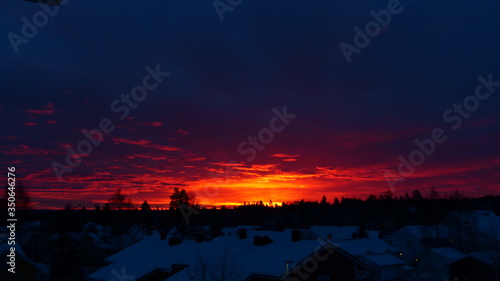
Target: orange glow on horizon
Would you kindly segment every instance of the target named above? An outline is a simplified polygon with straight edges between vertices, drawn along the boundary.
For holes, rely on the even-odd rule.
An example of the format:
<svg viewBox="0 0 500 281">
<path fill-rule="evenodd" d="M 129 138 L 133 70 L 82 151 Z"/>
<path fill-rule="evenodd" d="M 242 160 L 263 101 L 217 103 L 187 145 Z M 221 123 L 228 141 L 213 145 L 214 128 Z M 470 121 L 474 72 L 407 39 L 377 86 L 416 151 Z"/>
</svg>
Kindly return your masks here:
<svg viewBox="0 0 500 281">
<path fill-rule="evenodd" d="M 110 166 L 107 170 L 86 174 L 74 174 L 65 182 L 59 183 L 50 170 L 44 170 L 26 176 L 25 181 L 35 209 L 61 209 L 70 202 L 75 206 L 79 204 L 93 210 L 96 203 L 102 207 L 119 187 L 126 196 L 131 198 L 137 209 L 146 200 L 152 208 L 168 209 L 174 187 L 195 193 L 197 204 L 203 207 L 238 206 L 244 203 L 251 204 L 262 201 L 264 205 L 269 203 L 281 205 L 283 201 L 289 203 L 302 200 L 309 201 L 320 201 L 325 194 L 328 202 L 333 203 L 334 198 L 348 197 L 365 198 L 370 194 L 377 195 L 390 189 L 383 173 L 392 170 L 383 164 L 353 168 L 346 168 L 334 166 L 314 166 L 308 169 L 285 170 L 278 164 L 249 165 L 245 164 L 212 163 L 210 167 L 188 167 L 196 171 L 190 174 L 173 172 L 168 170 L 139 168 L 149 172 L 141 174 L 129 174 L 118 166 Z M 500 165 L 500 162 L 476 163 L 439 168 L 423 166 L 407 182 L 396 187 L 394 194 L 398 196 L 419 188 L 425 195 L 427 186 L 421 182 L 430 178 L 435 186 L 444 186 L 440 191 L 444 194 L 464 187 L 463 180 L 449 176 L 458 173 L 476 173 L 492 165 Z M 494 191 L 500 186 L 496 181 L 487 188 Z M 228 165 L 231 169 L 228 173 Z"/>
<path fill-rule="evenodd" d="M 265 204 L 269 204 L 272 200 L 272 204 L 286 202 L 291 202 L 302 199 L 297 198 L 297 194 L 309 194 L 308 198 L 303 198 L 306 200 L 320 200 L 322 195 L 313 192 L 306 192 L 307 187 L 312 185 L 310 179 L 314 177 L 313 175 L 270 174 L 265 176 L 260 176 L 249 178 L 241 178 L 229 179 L 218 182 L 212 179 L 202 180 L 189 184 L 189 188 L 196 192 L 197 202 L 201 205 L 219 206 L 223 205 L 230 206 L 241 205 L 245 202 L 250 203 L 258 202 L 262 201 Z"/>
</svg>

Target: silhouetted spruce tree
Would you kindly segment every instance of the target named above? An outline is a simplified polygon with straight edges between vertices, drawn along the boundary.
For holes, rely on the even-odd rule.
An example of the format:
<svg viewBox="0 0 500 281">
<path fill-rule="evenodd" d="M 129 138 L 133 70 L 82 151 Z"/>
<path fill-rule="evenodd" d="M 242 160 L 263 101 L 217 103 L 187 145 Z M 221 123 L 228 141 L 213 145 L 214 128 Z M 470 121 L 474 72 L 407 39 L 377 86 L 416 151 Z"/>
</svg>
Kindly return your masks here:
<svg viewBox="0 0 500 281">
<path fill-rule="evenodd" d="M 171 201 L 170 202 L 170 208 L 171 210 L 175 210 L 178 209 L 180 204 L 190 205 L 189 204 L 189 197 L 186 191 L 183 188 L 180 192 L 179 190 L 176 186 L 173 193 L 170 197 Z"/>
<path fill-rule="evenodd" d="M 118 188 L 116 192 L 111 196 L 108 202 L 109 206 L 112 210 L 122 210 L 129 209 L 129 210 L 133 208 L 133 203 L 130 197 L 127 197 L 123 194 L 122 193 L 121 188 Z"/>
<path fill-rule="evenodd" d="M 380 199 L 383 200 L 391 200 L 393 199 L 393 195 L 391 191 L 389 189 L 388 191 L 382 192 L 380 195 Z"/>
<path fill-rule="evenodd" d="M 439 193 L 436 189 L 435 187 L 432 187 L 430 191 L 428 196 L 427 197 L 428 199 L 435 200 L 440 198 L 440 194 Z"/>
<path fill-rule="evenodd" d="M 151 211 L 151 208 L 147 201 L 144 201 L 141 206 L 141 210 L 146 212 L 147 211 Z"/>
<path fill-rule="evenodd" d="M 454 200 L 460 200 L 464 198 L 464 195 L 460 193 L 461 192 L 457 189 L 456 189 L 450 194 L 449 199 Z"/>
<path fill-rule="evenodd" d="M 334 206 L 339 206 L 340 204 L 340 202 L 338 198 L 336 197 L 335 196 L 334 202 Z"/>
<path fill-rule="evenodd" d="M 410 196 L 409 196 L 408 192 L 405 192 L 405 196 L 404 196 L 403 200 L 410 200 Z"/>
<path fill-rule="evenodd" d="M 415 190 L 412 192 L 412 196 L 411 199 L 416 200 L 422 200 L 423 198 L 423 197 L 419 190 L 417 190 L 419 189 Z"/>
<path fill-rule="evenodd" d="M 324 194 L 321 200 L 321 204 L 324 205 L 328 205 L 327 199 L 325 195 Z"/>
<path fill-rule="evenodd" d="M 141 206 L 141 210 L 140 219 L 141 224 L 145 226 L 148 232 L 148 233 L 152 230 L 153 224 L 153 216 L 151 208 L 147 201 L 144 201 Z"/>
</svg>

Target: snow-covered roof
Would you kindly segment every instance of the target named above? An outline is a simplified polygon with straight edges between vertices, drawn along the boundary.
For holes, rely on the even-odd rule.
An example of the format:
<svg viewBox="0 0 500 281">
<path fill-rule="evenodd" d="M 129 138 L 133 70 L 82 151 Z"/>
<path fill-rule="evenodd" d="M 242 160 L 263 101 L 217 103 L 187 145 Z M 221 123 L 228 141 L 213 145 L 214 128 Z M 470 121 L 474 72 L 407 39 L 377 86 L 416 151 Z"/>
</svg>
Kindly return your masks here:
<svg viewBox="0 0 500 281">
<path fill-rule="evenodd" d="M 88 276 L 90 279 L 101 280 L 109 280 L 113 277 L 112 273 L 113 269 L 121 273 L 123 267 L 127 275 L 139 277 L 143 276 L 157 268 L 170 269 L 172 264 L 191 265 L 197 264 L 198 255 L 210 257 L 210 260 L 215 260 L 227 247 L 235 255 L 233 260 L 240 265 L 242 270 L 249 274 L 254 273 L 275 276 L 281 275 L 286 269 L 285 261 L 299 262 L 321 246 L 316 240 L 303 240 L 291 243 L 291 235 L 290 231 L 279 232 L 250 230 L 246 239 L 240 239 L 236 236 L 220 236 L 210 241 L 198 243 L 191 240 L 185 240 L 180 245 L 168 246 L 168 240 L 161 240 L 158 233 L 148 236 L 144 240 L 109 257 L 105 260 L 113 263 Z M 257 235 L 266 235 L 273 239 L 273 243 L 255 247 L 253 237 Z"/>
<path fill-rule="evenodd" d="M 390 235 L 389 239 L 391 240 L 397 237 L 406 237 L 407 234 L 410 234 L 420 238 L 428 238 L 447 237 L 449 233 L 449 229 L 445 226 L 439 225 L 415 225 L 411 226 L 406 226 L 397 231 L 391 235 Z"/>
<path fill-rule="evenodd" d="M 376 255 L 367 255 L 362 258 L 364 260 L 368 263 L 371 264 L 379 266 L 394 266 L 405 265 L 405 262 L 390 254 L 378 254 Z"/>
<path fill-rule="evenodd" d="M 498 240 L 500 240 L 500 217 L 496 216 L 484 216 L 486 217 L 482 217 L 478 218 L 473 227 L 473 230 L 478 232 L 487 233 Z"/>
<path fill-rule="evenodd" d="M 487 218 L 497 218 L 496 214 L 492 211 L 486 210 L 482 210 L 476 211 L 468 210 L 466 211 L 453 211 L 449 212 L 443 220 L 442 224 L 448 225 L 453 224 L 457 221 L 461 222 L 465 225 L 475 226 L 480 219 Z"/>
<path fill-rule="evenodd" d="M 473 217 L 477 218 L 484 217 L 495 217 L 497 216 L 493 211 L 489 210 L 464 210 L 460 211 L 454 210 L 456 211 L 450 211 L 447 215 L 447 216 L 464 217 Z"/>
<path fill-rule="evenodd" d="M 467 255 L 453 248 L 447 247 L 443 247 L 441 248 L 434 248 L 430 249 L 430 251 L 442 257 L 447 260 L 447 264 L 464 258 L 468 256 Z"/>
<path fill-rule="evenodd" d="M 165 281 L 184 281 L 191 280 L 188 270 L 181 270 L 181 271 L 167 278 Z"/>
<path fill-rule="evenodd" d="M 273 276 L 281 276 L 286 270 L 286 261 L 292 261 L 291 266 L 299 263 L 323 246 L 325 242 L 319 242 L 315 240 L 303 240 L 292 242 L 291 230 L 280 231 L 259 231 L 250 226 L 247 230 L 247 239 L 241 239 L 236 235 L 220 236 L 212 240 L 198 243 L 191 240 L 185 240 L 180 245 L 168 246 L 168 240 L 160 240 L 160 235 L 156 232 L 137 243 L 105 259 L 111 264 L 90 275 L 88 279 L 108 281 L 113 277 L 113 269 L 120 273 L 123 269 L 127 275 L 139 278 L 159 268 L 170 269 L 173 264 L 186 265 L 197 266 L 200 255 L 209 258 L 210 261 L 217 261 L 222 255 L 225 249 L 230 249 L 231 261 L 237 263 L 246 276 L 257 274 Z M 334 242 L 341 249 L 352 255 L 383 254 L 394 248 L 379 239 L 367 238 L 368 239 L 345 240 Z M 253 236 L 267 236 L 274 241 L 269 244 L 255 247 Z M 182 280 L 180 272 L 167 280 Z M 233 231 L 245 227 L 235 227 Z M 189 268 L 183 270 L 185 275 Z"/>
<path fill-rule="evenodd" d="M 473 231 L 485 234 L 500 241 L 500 217 L 496 215 L 493 211 L 485 210 L 480 210 L 478 211 L 453 211 L 449 212 L 447 216 L 443 220 L 442 225 L 449 226 L 453 228 L 453 226 L 459 224 L 463 227 L 466 227 Z"/>
<path fill-rule="evenodd" d="M 170 270 L 173 264 L 191 266 L 168 278 L 168 280 L 187 280 L 185 275 L 199 263 L 199 257 L 207 257 L 211 262 L 220 259 L 226 249 L 230 250 L 231 261 L 237 264 L 246 277 L 252 274 L 256 274 L 272 276 L 281 276 L 286 270 L 286 261 L 292 261 L 291 266 L 297 265 L 325 244 L 325 240 L 307 239 L 292 242 L 292 229 L 286 229 L 282 232 L 257 230 L 255 226 L 241 226 L 232 228 L 224 228 L 222 232 L 227 235 L 217 237 L 212 240 L 198 243 L 192 240 L 184 240 L 180 245 L 168 246 L 168 240 L 160 240 L 160 234 L 155 231 L 151 236 L 145 236 L 143 240 L 105 259 L 111 264 L 97 271 L 89 276 L 89 280 L 98 280 L 107 281 L 114 277 L 113 271 L 120 272 L 124 271 L 127 275 L 139 278 L 157 269 Z M 361 238 L 363 239 L 340 240 L 332 241 L 333 244 L 352 256 L 379 255 L 383 257 L 388 253 L 395 252 L 395 248 L 377 238 Z M 320 230 L 326 233 L 336 229 L 342 229 L 345 234 L 348 230 L 351 239 L 353 227 L 313 227 L 316 231 Z M 254 239 L 256 235 L 267 236 L 273 240 L 270 244 L 259 246 L 254 245 Z M 240 239 L 236 231 L 243 228 L 247 229 L 247 239 Z M 346 238 L 341 235 L 336 237 Z M 388 261 L 388 256 L 383 261 Z"/>
<path fill-rule="evenodd" d="M 15 248 L 16 259 L 22 259 L 26 262 L 30 264 L 38 270 L 39 272 L 48 273 L 48 268 L 46 268 L 46 265 L 35 263 L 31 258 L 27 257 L 22 248 L 16 243 L 17 244 L 11 246 L 6 243 L 2 243 L 1 245 L 0 243 L 0 254 L 3 258 L 4 257 L 10 252 L 10 248 L 13 247 Z"/>
<path fill-rule="evenodd" d="M 497 264 L 500 257 L 500 254 L 496 251 L 493 250 L 491 251 L 473 252 L 469 254 L 472 257 L 480 261 L 493 267 L 497 267 L 498 266 Z"/>
<path fill-rule="evenodd" d="M 390 245 L 383 241 L 377 238 L 367 238 L 363 239 L 353 239 L 349 240 L 333 241 L 339 244 L 339 248 L 352 255 L 353 256 L 361 256 L 377 254 L 382 254 L 398 252 L 399 249 Z"/>
</svg>

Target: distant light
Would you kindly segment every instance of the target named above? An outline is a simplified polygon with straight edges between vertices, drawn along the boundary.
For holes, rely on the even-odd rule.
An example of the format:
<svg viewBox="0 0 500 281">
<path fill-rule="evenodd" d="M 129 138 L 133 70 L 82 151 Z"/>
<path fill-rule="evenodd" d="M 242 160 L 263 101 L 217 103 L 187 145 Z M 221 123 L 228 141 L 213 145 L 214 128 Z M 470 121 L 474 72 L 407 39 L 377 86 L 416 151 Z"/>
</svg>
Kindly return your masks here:
<svg viewBox="0 0 500 281">
<path fill-rule="evenodd" d="M 415 261 L 418 262 L 418 258 L 416 258 Z"/>
<path fill-rule="evenodd" d="M 400 255 L 401 256 L 404 254 L 401 252 Z"/>
</svg>

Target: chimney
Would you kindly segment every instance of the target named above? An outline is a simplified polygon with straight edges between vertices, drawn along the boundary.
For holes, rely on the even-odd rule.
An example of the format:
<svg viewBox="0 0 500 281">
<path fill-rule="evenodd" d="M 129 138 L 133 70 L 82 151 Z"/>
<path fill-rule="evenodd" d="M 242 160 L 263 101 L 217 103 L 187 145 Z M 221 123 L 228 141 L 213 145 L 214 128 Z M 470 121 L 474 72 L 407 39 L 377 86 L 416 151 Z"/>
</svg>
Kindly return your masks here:
<svg viewBox="0 0 500 281">
<path fill-rule="evenodd" d="M 166 240 L 167 234 L 167 232 L 160 232 L 160 240 Z"/>
<path fill-rule="evenodd" d="M 239 239 L 246 239 L 247 237 L 247 229 L 239 229 Z"/>
<path fill-rule="evenodd" d="M 257 246 L 261 246 L 269 244 L 273 242 L 274 241 L 267 236 L 268 235 L 262 236 L 258 235 L 254 237 L 254 245 Z"/>
<path fill-rule="evenodd" d="M 291 232 L 292 236 L 291 238 L 292 242 L 300 241 L 301 239 L 301 234 L 300 230 L 292 230 Z"/>
<path fill-rule="evenodd" d="M 196 236 L 196 241 L 197 243 L 202 242 L 204 241 L 204 237 L 203 233 L 197 233 Z"/>
</svg>

